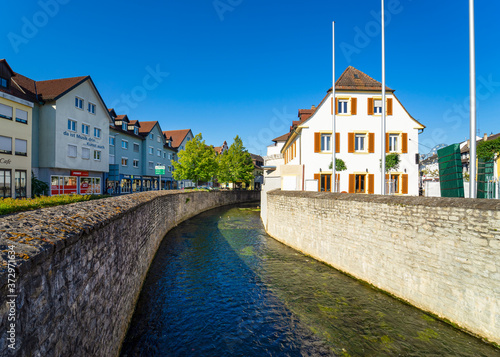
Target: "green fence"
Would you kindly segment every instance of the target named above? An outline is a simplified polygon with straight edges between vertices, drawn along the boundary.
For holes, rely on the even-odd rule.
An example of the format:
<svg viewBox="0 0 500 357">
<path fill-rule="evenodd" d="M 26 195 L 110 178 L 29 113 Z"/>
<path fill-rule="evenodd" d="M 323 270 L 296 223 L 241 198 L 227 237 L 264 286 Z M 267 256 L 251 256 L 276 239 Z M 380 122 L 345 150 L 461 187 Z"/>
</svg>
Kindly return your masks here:
<svg viewBox="0 0 500 357">
<path fill-rule="evenodd" d="M 464 191 L 462 167 L 460 152 L 460 144 L 453 144 L 437 151 L 438 156 L 439 172 L 440 179 L 441 197 L 464 197 Z"/>
<path fill-rule="evenodd" d="M 477 198 L 486 198 L 490 199 L 492 198 L 496 198 L 496 183 L 494 180 L 494 160 L 486 161 L 479 159 L 478 162 L 477 187 Z"/>
</svg>

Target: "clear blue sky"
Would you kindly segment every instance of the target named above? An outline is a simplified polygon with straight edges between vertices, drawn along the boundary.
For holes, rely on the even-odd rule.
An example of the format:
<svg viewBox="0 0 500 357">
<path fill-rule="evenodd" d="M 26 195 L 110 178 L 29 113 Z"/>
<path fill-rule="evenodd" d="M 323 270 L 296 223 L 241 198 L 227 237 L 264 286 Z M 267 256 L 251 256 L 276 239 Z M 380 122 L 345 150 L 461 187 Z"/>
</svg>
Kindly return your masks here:
<svg viewBox="0 0 500 357">
<path fill-rule="evenodd" d="M 271 139 L 286 133 L 299 108 L 308 108 L 319 103 L 331 85 L 331 22 L 336 21 L 336 77 L 350 64 L 381 81 L 379 0 L 330 1 L 324 0 L 295 1 L 291 0 L 164 0 L 121 1 L 27 0 L 4 3 L 2 54 L 15 71 L 37 80 L 86 75 L 91 75 L 107 105 L 118 109 L 119 114 L 128 114 L 131 119 L 158 120 L 164 130 L 191 128 L 195 134 L 201 132 L 207 143 L 217 146 L 227 139 L 229 145 L 237 134 L 252 153 L 263 154 Z M 468 104 L 469 82 L 468 0 L 385 0 L 388 14 L 386 33 L 386 80 L 413 117 L 428 127 L 420 137 L 420 153 L 426 153 L 436 144 L 463 141 L 469 134 Z M 500 132 L 500 20 L 500 1 L 476 1 L 476 49 L 478 96 L 478 126 L 481 132 Z"/>
</svg>

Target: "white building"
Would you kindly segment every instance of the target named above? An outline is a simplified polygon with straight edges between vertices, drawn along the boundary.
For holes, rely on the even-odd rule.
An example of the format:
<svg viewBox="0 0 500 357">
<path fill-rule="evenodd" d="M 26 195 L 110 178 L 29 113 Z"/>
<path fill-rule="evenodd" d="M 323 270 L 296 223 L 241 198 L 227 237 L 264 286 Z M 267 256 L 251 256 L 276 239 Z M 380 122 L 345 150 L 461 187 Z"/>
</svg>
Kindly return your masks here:
<svg viewBox="0 0 500 357">
<path fill-rule="evenodd" d="M 350 66 L 344 72 L 336 82 L 335 108 L 336 112 L 336 158 L 341 159 L 346 163 L 347 171 L 337 172 L 339 192 L 377 194 L 381 193 L 381 114 L 382 110 L 381 83 L 362 72 Z M 332 161 L 332 114 L 333 106 L 331 88 L 316 109 L 299 111 L 299 120 L 294 122 L 280 152 L 283 156 L 284 164 L 279 167 L 279 175 L 281 179 L 281 190 L 294 190 L 332 191 L 332 171 L 329 167 Z M 395 95 L 394 90 L 386 88 L 386 153 L 398 153 L 400 158 L 399 168 L 388 173 L 385 180 L 392 179 L 394 194 L 418 195 L 419 190 L 418 183 L 419 176 L 418 153 L 418 135 L 426 127 L 410 115 Z M 270 164 L 268 159 L 265 166 Z"/>
</svg>

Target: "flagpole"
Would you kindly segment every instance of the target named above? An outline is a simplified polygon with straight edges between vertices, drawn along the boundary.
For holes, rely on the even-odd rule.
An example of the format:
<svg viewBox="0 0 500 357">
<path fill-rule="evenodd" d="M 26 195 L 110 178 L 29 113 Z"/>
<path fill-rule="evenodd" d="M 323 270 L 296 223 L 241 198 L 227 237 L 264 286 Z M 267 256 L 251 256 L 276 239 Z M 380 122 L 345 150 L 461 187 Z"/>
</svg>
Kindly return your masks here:
<svg viewBox="0 0 500 357">
<path fill-rule="evenodd" d="M 475 79 L 476 81 L 475 66 L 475 43 L 474 8 L 474 0 L 469 0 L 469 26 L 470 48 L 470 169 L 469 192 L 469 198 L 477 198 L 476 175 L 476 86 Z"/>
<path fill-rule="evenodd" d="M 385 196 L 386 189 L 385 176 L 386 160 L 386 156 L 385 149 L 386 145 L 385 141 L 386 137 L 386 95 L 385 72 L 385 11 L 384 0 L 381 0 L 381 19 L 382 53 L 382 104 L 381 127 L 381 194 Z"/>
<path fill-rule="evenodd" d="M 332 97 L 331 101 L 332 123 L 332 168 L 332 180 L 331 178 L 332 186 L 332 192 L 337 192 L 336 187 L 336 142 L 336 117 L 335 112 L 336 114 L 335 91 L 335 22 L 332 22 Z"/>
</svg>

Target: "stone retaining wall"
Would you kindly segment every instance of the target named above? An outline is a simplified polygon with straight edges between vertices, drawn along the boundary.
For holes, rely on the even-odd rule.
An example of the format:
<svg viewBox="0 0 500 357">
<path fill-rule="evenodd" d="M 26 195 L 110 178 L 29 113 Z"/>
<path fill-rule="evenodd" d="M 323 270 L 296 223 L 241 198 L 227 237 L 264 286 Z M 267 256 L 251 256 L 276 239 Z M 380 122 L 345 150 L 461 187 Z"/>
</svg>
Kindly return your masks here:
<svg viewBox="0 0 500 357">
<path fill-rule="evenodd" d="M 341 194 L 276 190 L 267 194 L 267 216 L 263 218 L 268 233 L 276 239 L 298 250 L 394 295 L 420 308 L 452 322 L 464 329 L 500 345 L 500 200 L 492 200 Z"/>
<path fill-rule="evenodd" d="M 116 356 L 126 333 L 143 282 L 151 262 L 162 239 L 169 230 L 184 220 L 212 208 L 235 203 L 259 200 L 259 192 L 243 191 L 197 192 L 153 191 L 21 213 L 0 218 L 0 248 L 2 259 L 0 289 L 0 356 Z M 8 247 L 12 245 L 16 254 L 16 280 L 14 294 L 8 290 L 7 271 Z M 8 348 L 9 312 L 9 295 L 15 295 L 15 350 Z"/>
</svg>

